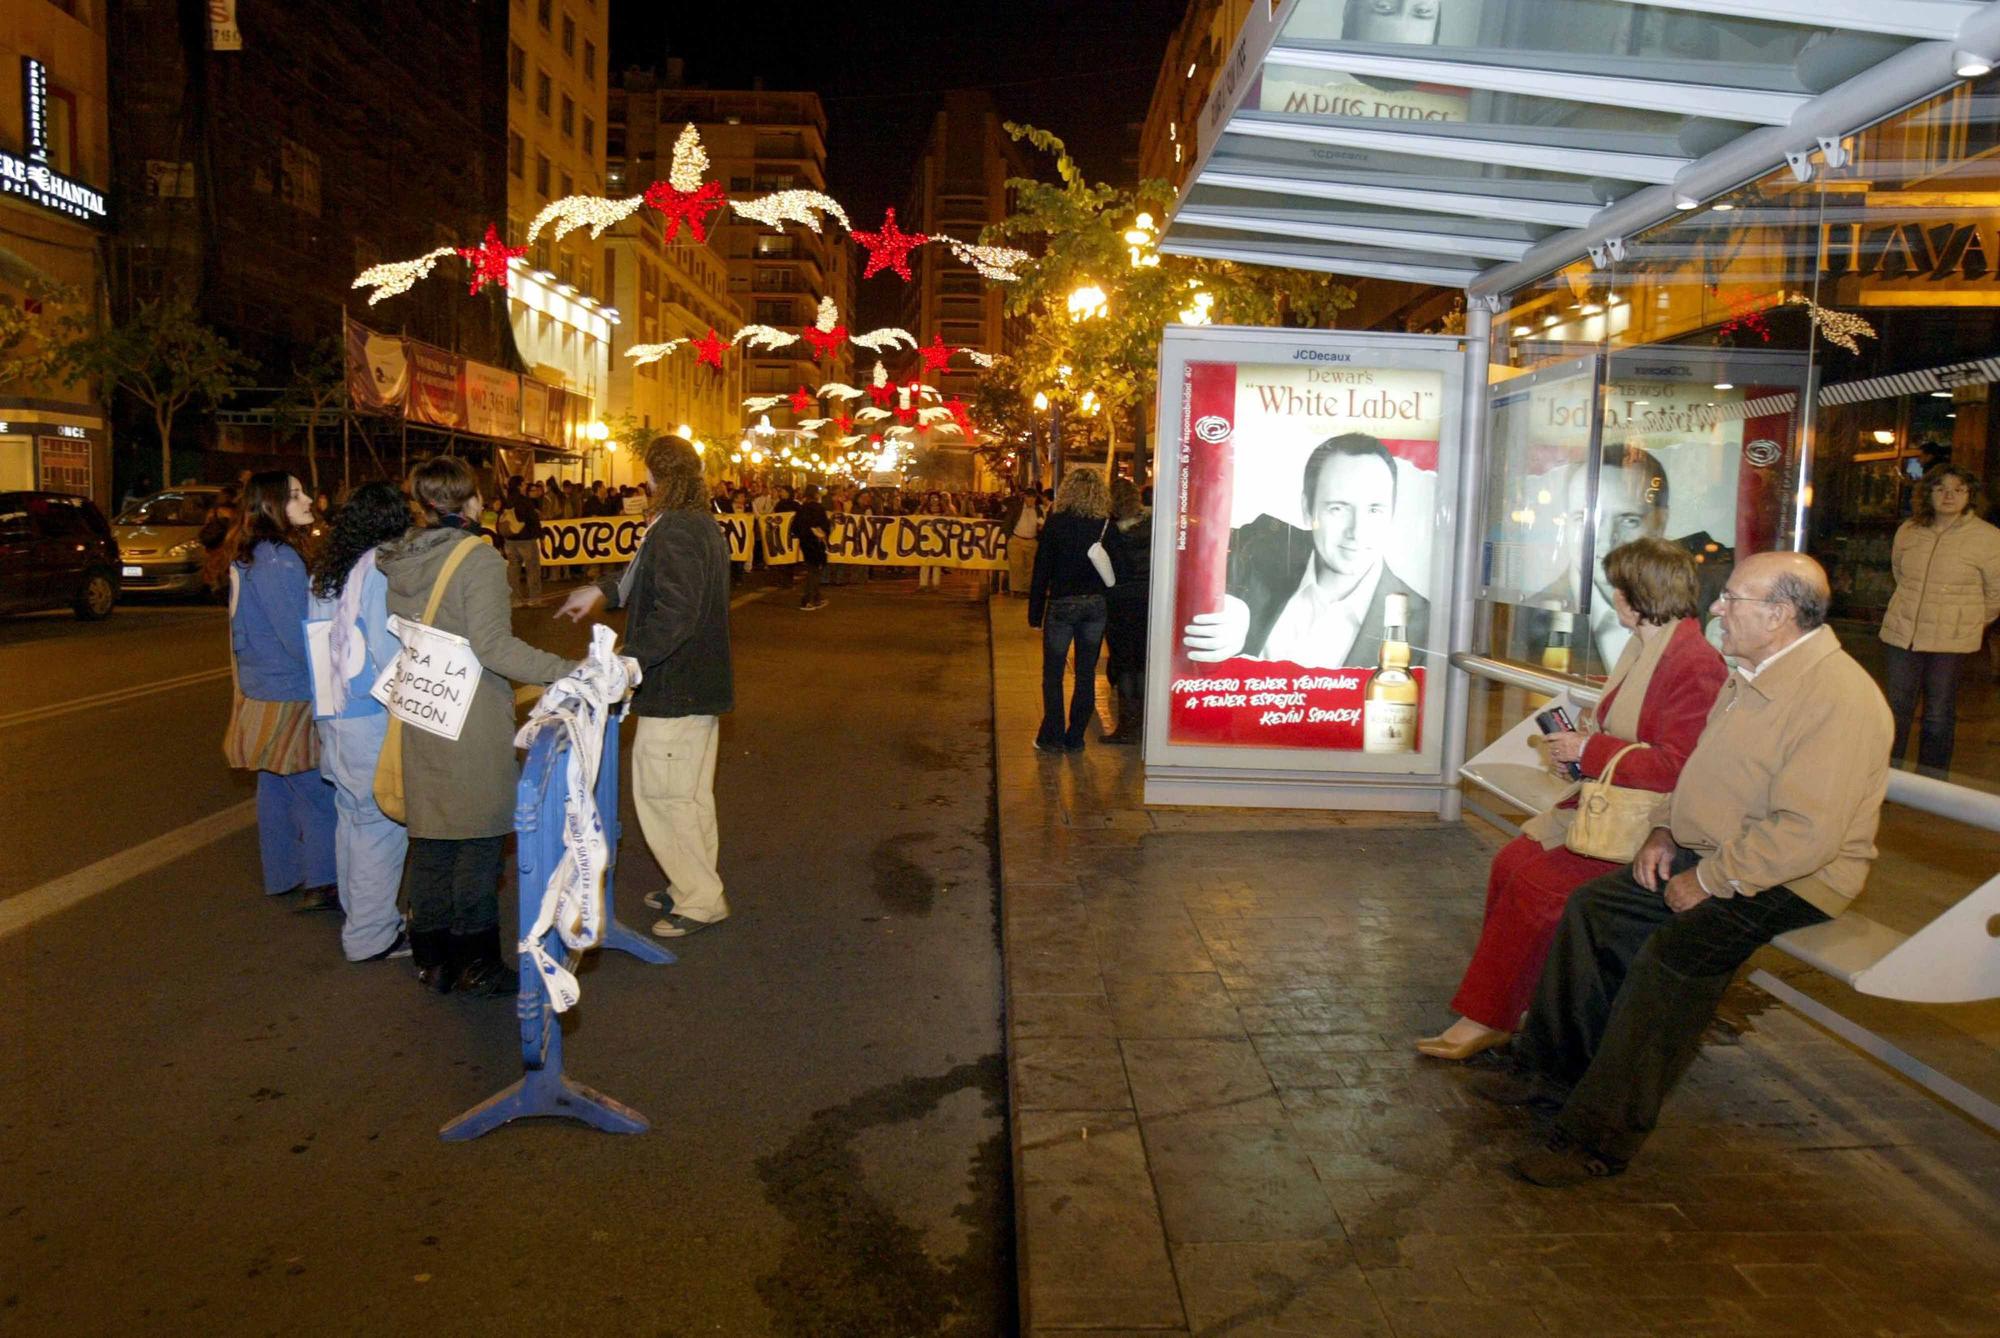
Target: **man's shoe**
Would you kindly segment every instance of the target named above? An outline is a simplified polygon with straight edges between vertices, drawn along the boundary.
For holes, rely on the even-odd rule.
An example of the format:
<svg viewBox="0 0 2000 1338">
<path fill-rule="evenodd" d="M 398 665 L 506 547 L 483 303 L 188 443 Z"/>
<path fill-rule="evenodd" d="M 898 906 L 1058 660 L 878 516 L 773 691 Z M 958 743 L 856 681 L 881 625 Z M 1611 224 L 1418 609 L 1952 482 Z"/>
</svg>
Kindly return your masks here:
<svg viewBox="0 0 2000 1338">
<path fill-rule="evenodd" d="M 675 913 L 668 913 L 654 924 L 651 931 L 654 936 L 671 939 L 694 935 L 710 928 L 722 921 L 700 921 Z"/>
<path fill-rule="evenodd" d="M 671 888 L 646 893 L 642 898 L 642 902 L 646 907 L 663 912 L 670 912 L 674 904 L 674 900 L 671 894 Z"/>
<path fill-rule="evenodd" d="M 446 930 L 412 932 L 409 937 L 418 981 L 425 988 L 441 994 L 450 992 L 455 974 L 451 959 L 451 937 Z"/>
<path fill-rule="evenodd" d="M 321 911 L 341 912 L 336 884 L 329 884 L 304 888 L 290 908 L 297 913 Z"/>
<path fill-rule="evenodd" d="M 380 951 L 358 960 L 365 962 L 383 961 L 413 956 L 413 950 L 408 933 L 400 928 L 398 933 L 389 945 Z"/>
<path fill-rule="evenodd" d="M 518 993 L 519 981 L 517 969 L 506 964 L 501 954 L 498 926 L 469 935 L 451 935 L 453 956 L 460 962 L 452 988 L 454 992 L 481 997 L 513 996 Z"/>
<path fill-rule="evenodd" d="M 1554 1110 L 1561 1108 L 1563 1096 L 1553 1085 L 1539 1077 L 1513 1070 L 1483 1073 L 1467 1084 L 1467 1090 L 1481 1099 L 1504 1107 Z"/>
<path fill-rule="evenodd" d="M 1034 742 L 1035 750 L 1046 753 L 1060 753 L 1064 751 L 1064 746 L 1059 742 L 1051 742 L 1038 739 Z"/>
<path fill-rule="evenodd" d="M 1545 1146 L 1530 1152 L 1510 1163 L 1510 1169 L 1522 1180 L 1544 1188 L 1567 1188 L 1593 1180 L 1620 1175 L 1625 1169 L 1625 1163 L 1605 1157 L 1559 1133 Z"/>
</svg>

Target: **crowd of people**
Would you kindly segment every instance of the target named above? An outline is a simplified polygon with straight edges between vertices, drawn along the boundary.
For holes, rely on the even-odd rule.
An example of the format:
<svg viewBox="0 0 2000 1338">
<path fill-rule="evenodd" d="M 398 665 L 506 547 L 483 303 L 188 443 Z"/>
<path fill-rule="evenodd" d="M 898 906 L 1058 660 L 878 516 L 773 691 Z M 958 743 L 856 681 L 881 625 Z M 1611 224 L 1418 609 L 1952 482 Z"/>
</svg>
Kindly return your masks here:
<svg viewBox="0 0 2000 1338">
<path fill-rule="evenodd" d="M 503 997 L 518 988 L 500 947 L 498 901 L 505 837 L 512 831 L 517 773 L 514 684 L 548 685 L 578 666 L 514 636 L 508 570 L 519 535 L 484 524 L 498 515 L 536 516 L 536 488 L 511 479 L 505 504 L 490 509 L 472 468 L 453 456 L 419 463 L 403 488 L 385 481 L 360 485 L 328 519 L 297 478 L 278 470 L 244 479 L 218 544 L 228 585 L 234 694 L 223 746 L 230 765 L 255 772 L 263 890 L 303 911 L 343 912 L 342 950 L 351 962 L 413 958 L 419 982 L 438 992 Z M 645 529 L 637 554 L 616 574 L 571 593 L 557 615 L 580 621 L 601 607 L 628 610 L 624 653 L 640 662 L 643 678 L 629 710 L 637 717 L 632 792 L 645 837 L 671 886 L 648 900 L 663 912 L 652 933 L 680 939 L 725 919 L 713 794 L 717 717 L 732 708 L 727 555 L 710 510 L 699 457 L 686 440 L 661 436 L 646 448 Z M 464 640 L 480 667 L 456 737 L 407 726 L 372 691 L 404 647 L 390 617 Z M 407 881 L 407 916 L 397 909 Z"/>
</svg>

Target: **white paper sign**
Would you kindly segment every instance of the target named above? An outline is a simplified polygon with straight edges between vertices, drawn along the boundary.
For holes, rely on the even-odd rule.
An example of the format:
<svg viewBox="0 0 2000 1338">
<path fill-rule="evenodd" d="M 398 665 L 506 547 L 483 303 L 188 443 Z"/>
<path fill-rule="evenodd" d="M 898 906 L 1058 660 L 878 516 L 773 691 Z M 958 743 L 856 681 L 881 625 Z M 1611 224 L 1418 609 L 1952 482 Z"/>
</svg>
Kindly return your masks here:
<svg viewBox="0 0 2000 1338">
<path fill-rule="evenodd" d="M 378 679 L 371 694 L 406 724 L 452 741 L 458 740 L 466 721 L 482 670 L 468 640 L 424 624 L 390 615 L 387 626 L 400 640 L 403 648 Z"/>
<path fill-rule="evenodd" d="M 332 619 L 306 620 L 304 627 L 316 718 L 329 718 L 335 714 L 333 695 L 336 680 L 331 651 Z"/>
</svg>

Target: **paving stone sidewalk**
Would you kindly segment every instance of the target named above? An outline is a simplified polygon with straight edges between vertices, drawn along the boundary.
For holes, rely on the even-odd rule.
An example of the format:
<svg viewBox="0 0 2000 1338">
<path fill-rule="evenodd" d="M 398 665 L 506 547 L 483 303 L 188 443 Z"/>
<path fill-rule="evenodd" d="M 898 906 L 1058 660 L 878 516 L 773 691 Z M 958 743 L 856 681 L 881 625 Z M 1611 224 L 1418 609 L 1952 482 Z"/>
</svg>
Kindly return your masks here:
<svg viewBox="0 0 2000 1338">
<path fill-rule="evenodd" d="M 1093 743 L 1081 756 L 1044 756 L 1031 748 L 1039 711 L 1039 637 L 1025 626 L 1024 602 L 1000 597 L 992 603 L 996 754 L 1023 1330 L 1033 1338 L 1061 1335 L 1591 1335 L 1655 1334 L 2000 1335 L 2000 1140 L 1742 984 L 1717 1028 L 1642 1156 L 1623 1177 L 1557 1193 L 1514 1181 L 1503 1164 L 1534 1144 L 1534 1127 L 1465 1093 L 1463 1072 L 1416 1057 L 1410 1041 L 1448 1020 L 1447 1003 L 1477 932 L 1486 867 L 1500 839 L 1485 827 L 1388 816 L 1144 808 L 1137 750 Z"/>
</svg>

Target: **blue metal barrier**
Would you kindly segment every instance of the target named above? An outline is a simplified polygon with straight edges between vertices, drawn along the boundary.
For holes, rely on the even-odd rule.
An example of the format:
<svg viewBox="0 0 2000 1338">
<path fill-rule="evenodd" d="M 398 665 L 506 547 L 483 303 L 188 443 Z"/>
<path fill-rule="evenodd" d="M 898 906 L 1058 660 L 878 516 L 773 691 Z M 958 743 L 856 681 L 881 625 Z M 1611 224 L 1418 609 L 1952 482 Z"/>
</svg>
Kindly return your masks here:
<svg viewBox="0 0 2000 1338">
<path fill-rule="evenodd" d="M 561 1017 L 550 1006 L 546 985 L 526 955 L 519 962 L 520 988 L 516 1008 L 520 1026 L 523 1078 L 443 1126 L 439 1135 L 446 1141 L 468 1141 L 517 1118 L 566 1115 L 609 1133 L 639 1133 L 650 1127 L 640 1112 L 564 1076 Z M 516 826 L 520 923 L 525 931 L 537 919 L 549 877 L 563 856 L 561 835 L 567 791 L 563 779 L 569 747 L 566 735 L 548 730 L 535 738 L 517 788 Z M 621 826 L 618 815 L 621 708 L 608 720 L 595 793 L 609 848 L 604 890 L 606 928 L 601 943 L 657 965 L 675 962 L 675 955 L 615 920 L 614 885 Z M 570 951 L 552 928 L 543 940 L 550 957 L 561 961 Z"/>
</svg>

